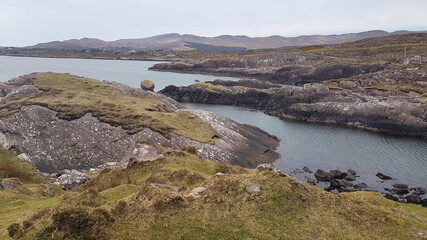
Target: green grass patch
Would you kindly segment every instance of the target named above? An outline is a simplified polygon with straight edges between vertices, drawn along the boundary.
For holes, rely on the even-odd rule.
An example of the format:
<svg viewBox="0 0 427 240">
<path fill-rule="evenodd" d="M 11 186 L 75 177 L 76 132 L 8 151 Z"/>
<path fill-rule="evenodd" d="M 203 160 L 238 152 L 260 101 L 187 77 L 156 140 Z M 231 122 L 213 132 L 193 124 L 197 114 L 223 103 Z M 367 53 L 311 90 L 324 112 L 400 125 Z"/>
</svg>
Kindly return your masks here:
<svg viewBox="0 0 427 240">
<path fill-rule="evenodd" d="M 45 179 L 40 175 L 32 164 L 19 159 L 14 153 L 1 147 L 0 148 L 0 180 L 6 178 L 17 178 L 21 181 L 25 183 L 40 183 L 45 182 Z"/>
</svg>

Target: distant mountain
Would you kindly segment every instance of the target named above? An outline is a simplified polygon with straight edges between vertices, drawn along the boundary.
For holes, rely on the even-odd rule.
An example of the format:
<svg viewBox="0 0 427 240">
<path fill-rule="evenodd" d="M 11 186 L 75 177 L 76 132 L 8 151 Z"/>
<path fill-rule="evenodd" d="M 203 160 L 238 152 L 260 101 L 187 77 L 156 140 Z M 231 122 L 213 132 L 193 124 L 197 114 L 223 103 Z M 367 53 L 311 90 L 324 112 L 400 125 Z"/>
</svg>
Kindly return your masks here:
<svg viewBox="0 0 427 240">
<path fill-rule="evenodd" d="M 133 39 L 124 39 L 113 41 L 105 41 L 93 38 L 74 39 L 63 41 L 57 41 L 45 43 L 41 43 L 26 48 L 60 49 L 71 50 L 100 49 L 101 50 L 115 50 L 119 49 L 126 50 L 146 50 L 150 49 L 181 50 L 233 50 L 256 49 L 279 48 L 285 47 L 332 44 L 351 42 L 369 38 L 411 33 L 415 33 L 410 31 L 404 31 L 388 32 L 379 30 L 335 35 L 310 35 L 294 37 L 271 36 L 267 37 L 251 37 L 240 35 L 223 35 L 215 37 L 204 37 L 195 35 L 172 33 L 145 38 Z"/>
</svg>

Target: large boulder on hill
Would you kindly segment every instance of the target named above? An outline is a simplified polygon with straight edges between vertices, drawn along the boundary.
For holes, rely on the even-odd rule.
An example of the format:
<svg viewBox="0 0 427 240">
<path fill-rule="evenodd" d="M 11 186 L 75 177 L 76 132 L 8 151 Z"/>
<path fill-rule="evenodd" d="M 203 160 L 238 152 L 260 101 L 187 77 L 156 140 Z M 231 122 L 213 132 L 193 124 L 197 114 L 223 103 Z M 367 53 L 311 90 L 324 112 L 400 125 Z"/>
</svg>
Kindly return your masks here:
<svg viewBox="0 0 427 240">
<path fill-rule="evenodd" d="M 155 86 L 155 85 L 152 81 L 148 80 L 145 80 L 141 81 L 140 87 L 145 90 L 152 91 L 154 90 Z"/>
</svg>

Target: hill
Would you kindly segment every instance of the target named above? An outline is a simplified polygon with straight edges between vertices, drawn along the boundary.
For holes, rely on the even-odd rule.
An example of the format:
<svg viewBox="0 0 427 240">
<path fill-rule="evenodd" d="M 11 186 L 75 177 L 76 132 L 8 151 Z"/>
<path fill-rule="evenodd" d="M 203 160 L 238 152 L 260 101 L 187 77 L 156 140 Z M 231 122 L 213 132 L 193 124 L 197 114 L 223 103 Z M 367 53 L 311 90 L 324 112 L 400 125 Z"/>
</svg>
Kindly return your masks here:
<svg viewBox="0 0 427 240">
<path fill-rule="evenodd" d="M 205 37 L 186 34 L 182 35 L 175 33 L 160 35 L 146 38 L 128 39 L 123 39 L 110 42 L 92 38 L 75 39 L 63 41 L 57 41 L 37 44 L 27 48 L 44 49 L 54 49 L 77 50 L 93 49 L 108 50 L 150 50 L 158 49 L 183 51 L 184 50 L 206 50 L 206 45 L 211 46 L 208 50 L 235 50 L 235 48 L 246 49 L 263 49 L 302 46 L 335 44 L 355 41 L 368 38 L 385 36 L 412 33 L 408 31 L 389 32 L 378 30 L 365 32 L 334 35 L 312 35 L 293 37 L 272 36 L 266 37 L 256 37 L 224 35 L 213 37 Z"/>
</svg>

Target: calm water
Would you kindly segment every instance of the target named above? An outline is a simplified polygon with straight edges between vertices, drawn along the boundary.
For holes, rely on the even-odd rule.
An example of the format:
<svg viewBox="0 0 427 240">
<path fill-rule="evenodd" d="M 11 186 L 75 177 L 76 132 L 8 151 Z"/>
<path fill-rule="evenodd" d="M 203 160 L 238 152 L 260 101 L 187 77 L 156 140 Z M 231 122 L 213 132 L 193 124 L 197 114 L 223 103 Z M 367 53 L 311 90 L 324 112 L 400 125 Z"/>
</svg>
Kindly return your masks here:
<svg viewBox="0 0 427 240">
<path fill-rule="evenodd" d="M 159 62 L 145 61 L 102 60 L 82 59 L 35 58 L 10 57 L 0 56 L 0 81 L 5 81 L 18 76 L 34 72 L 46 72 L 50 71 L 62 73 L 68 73 L 96 79 L 120 82 L 130 86 L 139 88 L 141 81 L 147 79 L 153 81 L 156 85 L 155 90 L 158 91 L 171 84 L 181 86 L 186 86 L 194 83 L 196 79 L 202 81 L 212 81 L 219 78 L 214 76 L 162 72 L 148 71 L 148 68 Z M 221 77 L 221 79 L 230 80 L 237 80 L 234 78 L 227 78 Z"/>
<path fill-rule="evenodd" d="M 276 163 L 279 168 L 292 175 L 293 171 L 307 166 L 313 171 L 319 168 L 326 170 L 335 169 L 347 170 L 349 168 L 356 170 L 361 176 L 356 182 L 365 182 L 373 188 L 379 191 L 395 182 L 407 183 L 412 187 L 427 187 L 427 140 L 389 136 L 331 125 L 315 124 L 281 120 L 276 117 L 266 115 L 260 111 L 251 111 L 247 108 L 237 107 L 200 104 L 184 104 L 191 109 L 203 109 L 215 112 L 230 118 L 238 122 L 251 124 L 259 127 L 279 137 L 282 141 L 278 151 L 282 156 Z M 66 59 L 55 59 L 4 57 L 0 56 L 0 81 L 4 81 L 26 73 L 48 71 L 65 72 L 103 80 L 115 81 L 127 84 L 133 87 L 138 87 L 141 80 L 148 79 L 154 81 L 157 91 L 170 84 L 179 85 L 190 85 L 197 79 L 201 81 L 213 80 L 219 78 L 211 76 L 147 71 L 155 62 L 102 60 Z M 399 180 L 382 183 L 374 176 L 378 172 L 390 175 Z M 294 174 L 296 178 L 304 179 L 304 174 Z M 223 79 L 235 80 L 236 79 L 220 77 Z"/>
<path fill-rule="evenodd" d="M 373 190 L 382 191 L 384 187 L 389 187 L 396 182 L 406 183 L 411 187 L 427 187 L 427 140 L 392 136 L 372 133 L 351 128 L 340 127 L 335 125 L 316 124 L 293 121 L 283 121 L 276 117 L 267 115 L 260 111 L 251 111 L 247 108 L 232 106 L 186 103 L 185 106 L 190 109 L 202 109 L 215 112 L 241 123 L 247 123 L 261 128 L 279 137 L 282 141 L 277 151 L 281 154 L 281 158 L 274 164 L 279 168 L 302 180 L 307 176 L 314 178 L 312 174 L 292 174 L 297 169 L 301 169 L 305 166 L 314 171 L 320 168 L 325 170 L 338 169 L 345 171 L 349 168 L 356 170 L 361 177 L 355 182 L 366 182 Z M 378 171 L 398 179 L 382 183 L 375 175 Z"/>
</svg>

